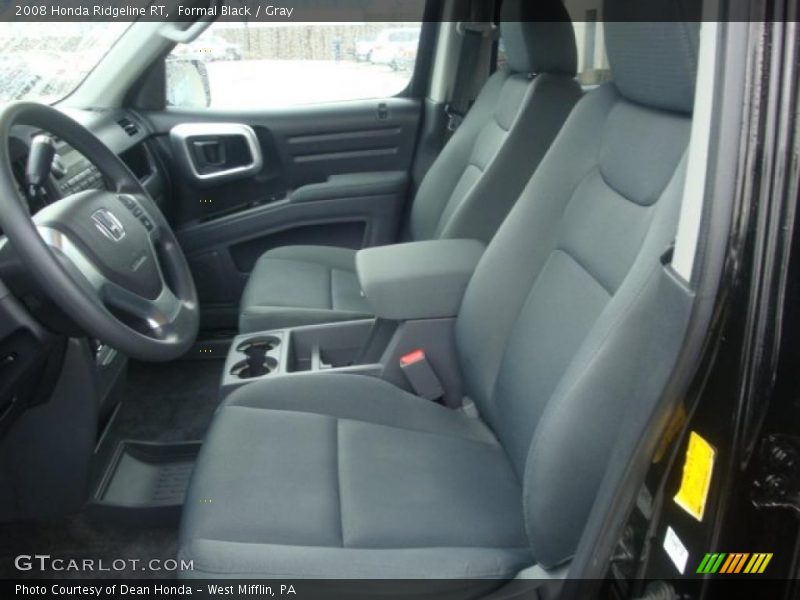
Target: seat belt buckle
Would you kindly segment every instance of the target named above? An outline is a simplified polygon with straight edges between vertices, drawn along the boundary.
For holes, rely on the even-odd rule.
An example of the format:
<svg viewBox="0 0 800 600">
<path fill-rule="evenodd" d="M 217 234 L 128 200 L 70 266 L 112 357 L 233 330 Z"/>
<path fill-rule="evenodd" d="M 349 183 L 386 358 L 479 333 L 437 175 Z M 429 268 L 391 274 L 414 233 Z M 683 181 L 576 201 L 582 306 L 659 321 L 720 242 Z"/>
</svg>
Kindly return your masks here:
<svg viewBox="0 0 800 600">
<path fill-rule="evenodd" d="M 401 369 L 405 375 L 415 393 L 422 398 L 433 401 L 441 399 L 444 395 L 444 391 L 440 381 L 426 357 L 424 350 L 420 349 L 416 349 L 400 357 L 399 361 Z"/>
<path fill-rule="evenodd" d="M 445 113 L 448 118 L 447 129 L 452 132 L 456 130 L 460 126 L 464 119 L 464 115 L 461 114 L 453 110 L 452 106 L 449 104 L 445 104 Z"/>
</svg>

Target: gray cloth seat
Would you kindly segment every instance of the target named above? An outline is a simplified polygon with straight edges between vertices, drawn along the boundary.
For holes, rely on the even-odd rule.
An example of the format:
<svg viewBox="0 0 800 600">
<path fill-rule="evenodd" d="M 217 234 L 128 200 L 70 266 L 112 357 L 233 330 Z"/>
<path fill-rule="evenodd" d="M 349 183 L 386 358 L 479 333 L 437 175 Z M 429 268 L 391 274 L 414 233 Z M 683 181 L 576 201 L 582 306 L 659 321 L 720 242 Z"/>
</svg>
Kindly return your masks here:
<svg viewBox="0 0 800 600">
<path fill-rule="evenodd" d="M 493 74 L 486 83 L 464 121 L 429 169 L 415 196 L 403 237 L 408 241 L 448 238 L 478 239 L 487 244 L 517 198 L 581 94 L 581 89 L 575 80 L 576 54 L 574 35 L 566 13 L 558 0 L 530 3 L 507 0 L 501 25 L 508 55 L 508 67 Z M 241 301 L 239 328 L 242 333 L 308 324 L 370 317 L 369 309 L 356 291 L 355 250 L 315 246 L 291 246 L 268 251 L 255 263 Z M 564 22 L 535 22 L 544 15 L 553 20 L 553 10 Z"/>
<path fill-rule="evenodd" d="M 179 545 L 179 558 L 195 561 L 195 571 L 184 576 L 297 577 L 508 577 L 528 564 L 550 569 L 567 563 L 574 553 L 618 437 L 627 427 L 640 428 L 649 417 L 676 362 L 691 306 L 676 308 L 661 258 L 674 239 L 679 213 L 691 120 L 699 27 L 697 22 L 635 23 L 619 7 L 636 8 L 630 0 L 605 0 L 605 38 L 615 83 L 605 84 L 582 99 L 482 257 L 467 289 L 455 326 L 455 345 L 465 391 L 480 417 L 426 403 L 382 381 L 364 376 L 320 373 L 280 376 L 241 387 L 220 406 L 197 463 L 185 505 Z M 682 3 L 661 0 L 666 10 Z"/>
<path fill-rule="evenodd" d="M 350 375 L 277 378 L 267 391 L 248 385 L 220 410 L 206 444 L 211 448 L 192 485 L 213 502 L 187 511 L 181 554 L 194 559 L 194 576 L 289 577 L 372 577 L 377 572 L 387 577 L 507 577 L 531 561 L 523 524 L 520 484 L 492 433 L 478 421 L 409 394 L 382 380 Z"/>
<path fill-rule="evenodd" d="M 370 316 L 370 310 L 364 297 L 355 270 L 355 251 L 342 248 L 315 246 L 290 246 L 273 249 L 258 260 L 243 295 L 240 317 L 240 331 L 248 332 L 318 323 L 366 318 Z"/>
</svg>

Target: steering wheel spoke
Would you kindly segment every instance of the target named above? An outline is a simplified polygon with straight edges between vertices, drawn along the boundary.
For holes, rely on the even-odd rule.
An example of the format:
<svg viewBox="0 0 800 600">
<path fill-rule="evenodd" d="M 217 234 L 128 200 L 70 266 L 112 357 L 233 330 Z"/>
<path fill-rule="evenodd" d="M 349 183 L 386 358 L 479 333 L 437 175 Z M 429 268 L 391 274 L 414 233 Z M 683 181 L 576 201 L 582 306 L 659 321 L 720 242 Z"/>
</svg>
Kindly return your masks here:
<svg viewBox="0 0 800 600">
<path fill-rule="evenodd" d="M 133 327 L 145 335 L 161 341 L 171 341 L 179 338 L 182 331 L 189 325 L 194 307 L 176 296 L 165 280 L 159 265 L 161 289 L 155 299 L 148 298 L 109 279 L 97 267 L 66 234 L 49 227 L 39 227 L 38 231 L 42 238 L 60 259 L 73 278 L 83 285 L 93 301 L 104 306 L 120 316 Z"/>
<path fill-rule="evenodd" d="M 193 308 L 176 296 L 166 284 L 155 300 L 148 299 L 115 284 L 111 284 L 104 291 L 104 303 L 111 308 L 127 316 L 132 323 L 138 323 L 140 332 L 149 337 L 166 342 L 177 340 L 182 335 L 191 319 Z"/>
<path fill-rule="evenodd" d="M 86 256 L 67 234 L 48 226 L 38 226 L 37 230 L 42 239 L 49 247 L 74 279 L 83 286 L 86 291 L 93 296 L 95 300 L 99 301 L 109 281 Z"/>
</svg>

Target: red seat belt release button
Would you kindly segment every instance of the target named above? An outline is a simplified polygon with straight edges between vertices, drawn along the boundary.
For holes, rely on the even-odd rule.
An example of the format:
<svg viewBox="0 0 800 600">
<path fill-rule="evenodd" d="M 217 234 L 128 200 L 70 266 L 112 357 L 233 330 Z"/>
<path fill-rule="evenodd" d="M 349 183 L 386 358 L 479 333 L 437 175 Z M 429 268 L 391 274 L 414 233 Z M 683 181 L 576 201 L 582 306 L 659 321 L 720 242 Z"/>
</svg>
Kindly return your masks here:
<svg viewBox="0 0 800 600">
<path fill-rule="evenodd" d="M 401 368 L 410 365 L 419 361 L 423 361 L 427 360 L 424 350 L 420 349 L 416 349 L 402 356 L 400 359 Z"/>
<path fill-rule="evenodd" d="M 419 396 L 431 400 L 438 400 L 445 394 L 440 381 L 429 362 L 423 349 L 416 349 L 402 356 L 399 361 L 401 368 L 415 393 Z"/>
</svg>

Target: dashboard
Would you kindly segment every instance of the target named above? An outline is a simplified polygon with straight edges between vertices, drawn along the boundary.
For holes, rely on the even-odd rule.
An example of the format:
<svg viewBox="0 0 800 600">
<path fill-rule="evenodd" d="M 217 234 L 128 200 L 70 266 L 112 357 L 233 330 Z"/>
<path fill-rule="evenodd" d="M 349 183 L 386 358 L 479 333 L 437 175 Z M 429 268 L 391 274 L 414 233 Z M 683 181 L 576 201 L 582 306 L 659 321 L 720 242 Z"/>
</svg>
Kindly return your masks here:
<svg viewBox="0 0 800 600">
<path fill-rule="evenodd" d="M 123 110 L 93 111 L 65 110 L 68 115 L 83 125 L 96 136 L 120 158 L 137 177 L 159 206 L 163 207 L 169 183 L 166 172 L 158 163 L 148 141 L 149 131 L 145 123 L 132 112 Z M 40 199 L 29 200 L 31 213 L 35 214 L 44 204 L 49 204 L 69 195 L 88 189 L 99 189 L 107 187 L 103 176 L 94 164 L 64 141 L 56 138 L 56 154 L 51 175 L 44 187 L 44 193 Z M 26 162 L 31 141 L 35 136 L 46 132 L 28 126 L 19 126 L 14 129 L 9 145 L 9 156 L 13 170 L 21 191 L 24 187 Z"/>
<path fill-rule="evenodd" d="M 64 196 L 90 189 L 102 188 L 106 185 L 98 168 L 81 154 L 62 141 L 56 141 L 56 157 L 53 162 L 59 164 L 59 169 L 54 171 L 51 176 L 58 194 Z"/>
</svg>

